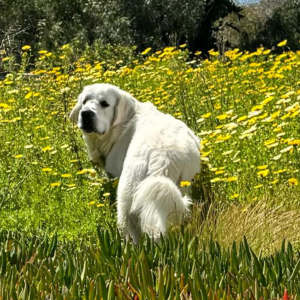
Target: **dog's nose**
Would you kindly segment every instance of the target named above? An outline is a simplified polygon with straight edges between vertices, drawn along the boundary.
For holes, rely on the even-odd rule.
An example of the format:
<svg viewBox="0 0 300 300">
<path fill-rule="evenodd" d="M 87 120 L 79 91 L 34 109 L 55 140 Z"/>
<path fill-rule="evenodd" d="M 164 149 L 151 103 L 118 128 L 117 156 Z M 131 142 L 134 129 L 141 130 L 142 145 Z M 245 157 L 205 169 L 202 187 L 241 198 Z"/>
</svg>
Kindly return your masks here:
<svg viewBox="0 0 300 300">
<path fill-rule="evenodd" d="M 82 119 L 85 120 L 89 120 L 93 118 L 95 114 L 93 111 L 89 110 L 85 110 L 81 112 Z"/>
<path fill-rule="evenodd" d="M 81 111 L 81 119 L 79 127 L 80 128 L 85 132 L 88 133 L 90 133 L 94 131 L 94 127 L 95 117 L 96 116 L 94 112 L 90 110 L 85 110 Z"/>
</svg>

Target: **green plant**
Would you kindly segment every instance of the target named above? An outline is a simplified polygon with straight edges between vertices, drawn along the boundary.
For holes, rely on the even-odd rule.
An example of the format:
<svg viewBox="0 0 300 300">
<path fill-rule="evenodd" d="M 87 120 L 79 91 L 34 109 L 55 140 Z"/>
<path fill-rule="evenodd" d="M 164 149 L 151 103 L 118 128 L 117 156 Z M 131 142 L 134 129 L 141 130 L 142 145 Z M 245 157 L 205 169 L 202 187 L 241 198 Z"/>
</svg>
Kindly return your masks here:
<svg viewBox="0 0 300 300">
<path fill-rule="evenodd" d="M 58 241 L 55 233 L 51 238 L 47 235 L 42 237 L 21 235 L 8 231 L 0 231 L 0 296 L 4 299 L 44 299 L 48 297 L 55 299 L 130 299 L 135 295 L 140 299 L 219 299 L 271 299 L 282 296 L 286 287 L 293 299 L 298 299 L 299 291 L 299 255 L 293 251 L 291 244 L 283 242 L 280 250 L 273 255 L 264 258 L 254 253 L 249 246 L 246 238 L 239 244 L 234 242 L 229 249 L 222 249 L 217 242 L 209 241 L 202 241 L 198 235 L 194 236 L 187 230 L 183 230 L 171 233 L 168 238 L 162 238 L 158 246 L 146 234 L 138 247 L 122 239 L 118 231 L 111 228 L 105 231 L 98 229 L 98 239 L 97 244 L 92 244 L 87 240 L 83 240 L 80 244 Z"/>
</svg>

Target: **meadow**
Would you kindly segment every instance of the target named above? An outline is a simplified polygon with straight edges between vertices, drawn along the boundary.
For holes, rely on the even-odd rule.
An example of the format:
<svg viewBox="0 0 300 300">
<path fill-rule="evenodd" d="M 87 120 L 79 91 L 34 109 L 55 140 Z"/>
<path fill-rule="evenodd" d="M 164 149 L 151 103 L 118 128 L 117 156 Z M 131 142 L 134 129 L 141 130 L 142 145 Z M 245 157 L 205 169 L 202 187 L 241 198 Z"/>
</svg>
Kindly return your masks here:
<svg viewBox="0 0 300 300">
<path fill-rule="evenodd" d="M 31 59 L 31 48 L 27 45 L 22 48 L 22 60 L 16 71 L 10 72 L 0 83 L 0 229 L 0 268 L 0 299 L 44 299 L 50 295 L 54 299 L 128 299 L 210 299 L 270 299 L 282 297 L 285 287 L 293 294 L 293 300 L 300 296 L 299 284 L 299 216 L 300 74 L 300 51 L 294 52 L 289 50 L 286 40 L 276 46 L 283 51 L 275 56 L 270 49 L 260 48 L 251 53 L 234 49 L 221 54 L 211 49 L 209 59 L 203 59 L 200 52 L 190 53 L 185 45 L 170 47 L 154 52 L 149 48 L 135 57 L 111 55 L 106 60 L 96 60 L 88 55 L 76 56 L 71 45 L 65 45 L 53 52 L 41 49 L 34 66 L 27 72 Z M 193 182 L 181 184 L 192 185 L 194 203 L 191 215 L 183 228 L 170 228 L 170 239 L 165 239 L 158 247 L 146 236 L 138 248 L 124 241 L 116 229 L 116 193 L 117 179 L 108 180 L 102 170 L 95 169 L 88 160 L 80 131 L 69 121 L 68 116 L 83 86 L 98 82 L 112 83 L 129 92 L 140 101 L 151 101 L 160 110 L 182 120 L 192 128 L 201 139 L 201 157 L 202 171 Z M 15 59 L 2 53 L 2 62 L 7 71 L 16 67 Z"/>
</svg>

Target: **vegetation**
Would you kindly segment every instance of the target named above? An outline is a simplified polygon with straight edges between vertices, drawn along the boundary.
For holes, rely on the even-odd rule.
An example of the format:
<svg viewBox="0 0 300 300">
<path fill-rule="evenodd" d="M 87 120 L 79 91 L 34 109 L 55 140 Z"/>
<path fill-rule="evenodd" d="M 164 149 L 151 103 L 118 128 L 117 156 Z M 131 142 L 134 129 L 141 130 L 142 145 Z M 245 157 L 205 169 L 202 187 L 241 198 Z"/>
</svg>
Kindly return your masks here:
<svg viewBox="0 0 300 300">
<path fill-rule="evenodd" d="M 47 235 L 42 238 L 29 237 L 4 231 L 0 231 L 0 243 L 2 251 L 0 255 L 0 295 L 5 299 L 162 299 L 280 299 L 286 287 L 295 296 L 287 299 L 299 299 L 299 272 L 300 260 L 299 256 L 293 249 L 291 244 L 283 242 L 280 250 L 270 257 L 263 258 L 254 254 L 246 240 L 239 244 L 233 243 L 229 250 L 222 250 L 217 242 L 203 241 L 186 230 L 181 233 L 171 233 L 167 239 L 162 238 L 160 245 L 156 245 L 146 235 L 138 247 L 128 242 L 122 241 L 120 234 L 116 230 L 110 229 L 105 231 L 98 230 L 98 241 L 97 246 L 89 246 L 82 242 L 78 248 L 75 244 L 58 242 L 55 234 L 51 239 Z"/>
<path fill-rule="evenodd" d="M 79 53 L 88 47 L 92 47 L 95 52 L 107 45 L 131 47 L 135 46 L 138 52 L 150 47 L 157 50 L 170 46 L 186 43 L 191 52 L 202 51 L 202 56 L 206 58 L 210 49 L 217 49 L 223 53 L 229 49 L 237 48 L 253 52 L 262 45 L 270 49 L 284 39 L 289 39 L 289 48 L 295 52 L 298 48 L 300 36 L 299 13 L 299 0 L 250 0 L 246 1 L 230 0 L 199 1 L 193 0 L 184 1 L 172 0 L 131 1 L 125 0 L 102 1 L 88 0 L 75 0 L 55 1 L 36 0 L 32 1 L 16 0 L 12 2 L 8 0 L 1 0 L 0 5 L 0 55 L 13 55 L 19 57 L 21 47 L 25 44 L 32 45 L 32 59 L 36 56 L 39 49 L 46 49 L 52 51 L 65 44 L 70 43 L 77 45 L 73 48 Z M 4 70 L 0 64 L 0 73 Z"/>
<path fill-rule="evenodd" d="M 211 59 L 200 59 L 200 52 L 191 53 L 185 46 L 169 47 L 155 52 L 149 47 L 137 56 L 132 48 L 102 48 L 95 57 L 89 48 L 79 58 L 71 45 L 67 44 L 52 52 L 42 49 L 38 53 L 38 58 L 30 73 L 26 72 L 31 61 L 31 48 L 28 44 L 22 48 L 21 63 L 17 66 L 13 56 L 2 57 L 3 68 L 8 73 L 0 83 L 0 124 L 1 128 L 0 167 L 0 251 L 0 296 L 4 299 L 45 299 L 51 295 L 52 299 L 93 299 L 106 298 L 129 299 L 135 295 L 139 298 L 214 299 L 269 299 L 283 295 L 285 285 L 296 300 L 299 293 L 298 255 L 292 248 L 291 243 L 280 245 L 285 236 L 299 250 L 299 148 L 300 78 L 299 73 L 300 53 L 290 51 L 286 39 L 277 45 L 278 56 L 272 50 L 261 48 L 251 53 L 235 49 L 221 54 L 213 50 L 209 51 Z M 146 236 L 138 247 L 125 241 L 115 228 L 115 208 L 117 180 L 108 180 L 100 170 L 94 170 L 88 161 L 84 144 L 79 130 L 69 122 L 68 115 L 84 85 L 96 82 L 110 82 L 133 94 L 139 101 L 151 101 L 162 111 L 171 114 L 187 123 L 201 138 L 201 158 L 203 170 L 192 183 L 194 206 L 184 229 L 171 228 L 169 238 L 164 238 L 160 245 L 156 245 Z M 244 235 L 248 238 L 253 251 L 249 247 Z"/>
<path fill-rule="evenodd" d="M 3 0 L 0 3 L 0 50 L 4 49 L 9 54 L 19 55 L 22 45 L 27 44 L 32 45 L 32 53 L 37 54 L 37 50 L 43 48 L 51 51 L 58 47 L 68 43 L 76 43 L 76 48 L 81 50 L 93 46 L 97 49 L 99 44 L 103 45 L 136 46 L 140 50 L 150 47 L 159 49 L 168 46 L 183 43 L 188 43 L 191 50 L 198 49 L 207 51 L 213 47 L 215 40 L 212 34 L 212 26 L 215 21 L 226 16 L 230 13 L 239 13 L 240 9 L 232 0 L 198 1 L 194 0 L 180 1 L 176 0 L 160 1 L 155 0 L 149 1 L 114 0 L 110 1 L 82 0 L 66 0 L 62 1 L 56 0 L 51 1 L 41 0 L 28 1 L 20 0 L 11 1 Z"/>
<path fill-rule="evenodd" d="M 271 48 L 284 39 L 288 39 L 290 49 L 297 50 L 299 47 L 300 32 L 299 27 L 300 14 L 299 1 L 295 0 L 261 0 L 244 5 L 241 13 L 244 17 L 239 19 L 236 15 L 232 14 L 216 22 L 214 26 L 218 28 L 217 37 L 219 48 L 226 47 L 237 47 L 244 50 L 255 51 L 256 48 L 262 45 L 265 47 Z"/>
</svg>

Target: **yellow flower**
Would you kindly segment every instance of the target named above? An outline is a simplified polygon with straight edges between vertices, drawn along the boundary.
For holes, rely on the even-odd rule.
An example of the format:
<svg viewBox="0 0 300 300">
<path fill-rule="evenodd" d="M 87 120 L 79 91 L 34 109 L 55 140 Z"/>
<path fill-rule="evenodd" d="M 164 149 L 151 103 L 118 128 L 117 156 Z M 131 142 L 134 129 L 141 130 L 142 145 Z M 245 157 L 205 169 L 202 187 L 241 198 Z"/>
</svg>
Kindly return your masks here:
<svg viewBox="0 0 300 300">
<path fill-rule="evenodd" d="M 89 205 L 92 206 L 96 203 L 96 201 L 93 201 L 89 202 Z"/>
<path fill-rule="evenodd" d="M 70 45 L 68 44 L 66 44 L 62 46 L 61 49 L 62 50 L 69 49 L 70 47 Z"/>
<path fill-rule="evenodd" d="M 268 140 L 264 142 L 264 145 L 267 146 L 271 144 L 275 143 L 276 140 L 274 139 L 270 139 L 272 140 Z"/>
<path fill-rule="evenodd" d="M 257 169 L 259 170 L 263 170 L 267 169 L 268 165 L 260 165 L 262 166 L 258 166 Z"/>
<path fill-rule="evenodd" d="M 56 183 L 51 183 L 51 187 L 58 187 L 62 184 L 59 182 L 54 182 Z"/>
<path fill-rule="evenodd" d="M 288 180 L 289 184 L 289 185 L 293 186 L 294 185 L 298 185 L 298 180 L 295 178 L 291 178 Z"/>
<path fill-rule="evenodd" d="M 88 169 L 83 169 L 81 170 L 76 173 L 77 175 L 81 175 L 87 173 L 88 171 Z"/>
<path fill-rule="evenodd" d="M 270 53 L 272 51 L 269 49 L 262 52 L 264 53 L 262 54 L 266 55 Z"/>
<path fill-rule="evenodd" d="M 284 169 L 279 170 L 272 173 L 276 174 L 280 174 L 286 172 L 286 170 Z"/>
<path fill-rule="evenodd" d="M 188 181 L 181 181 L 180 184 L 181 187 L 187 187 L 191 185 L 192 184 Z"/>
<path fill-rule="evenodd" d="M 23 157 L 23 155 L 21 154 L 13 156 L 18 159 Z"/>
<path fill-rule="evenodd" d="M 52 168 L 42 168 L 42 172 L 48 172 L 52 171 Z"/>
<path fill-rule="evenodd" d="M 217 177 L 215 178 L 210 180 L 211 183 L 213 183 L 223 180 L 221 178 Z"/>
<path fill-rule="evenodd" d="M 226 171 L 222 170 L 219 170 L 214 173 L 217 175 L 222 174 Z"/>
<path fill-rule="evenodd" d="M 254 186 L 255 189 L 257 189 L 263 186 L 261 183 L 260 185 Z"/>
<path fill-rule="evenodd" d="M 239 197 L 239 195 L 240 194 L 236 193 L 234 194 L 229 198 L 234 199 Z"/>
<path fill-rule="evenodd" d="M 11 108 L 11 106 L 5 103 L 0 103 L 0 108 Z"/>
<path fill-rule="evenodd" d="M 88 173 L 93 174 L 97 172 L 93 169 L 84 169 L 82 170 L 77 172 L 76 174 L 83 174 Z"/>
<path fill-rule="evenodd" d="M 280 180 L 277 179 L 273 181 L 272 180 L 271 184 L 275 184 Z"/>
<path fill-rule="evenodd" d="M 288 142 L 288 145 L 299 145 L 300 144 L 300 140 L 299 139 L 297 140 L 293 140 Z"/>
<path fill-rule="evenodd" d="M 27 50 L 31 49 L 31 46 L 30 45 L 26 45 L 22 47 L 22 50 Z"/>
<path fill-rule="evenodd" d="M 211 56 L 218 56 L 219 54 L 219 52 L 217 51 L 215 51 L 212 49 L 208 51 Z"/>
<path fill-rule="evenodd" d="M 225 114 L 223 114 L 216 117 L 216 118 L 220 120 L 223 120 L 227 118 L 229 116 Z"/>
<path fill-rule="evenodd" d="M 287 40 L 285 40 L 277 44 L 278 47 L 281 47 L 286 45 L 287 44 Z"/>
<path fill-rule="evenodd" d="M 32 95 L 33 93 L 31 91 L 27 93 L 25 97 L 25 99 L 29 99 Z"/>
<path fill-rule="evenodd" d="M 203 152 L 202 151 L 201 157 L 205 157 L 209 156 L 212 151 L 210 150 L 211 151 Z"/>
<path fill-rule="evenodd" d="M 207 118 L 211 116 L 211 115 L 210 111 L 209 113 L 207 113 L 201 116 L 203 118 Z"/>
<path fill-rule="evenodd" d="M 150 47 L 146 49 L 141 53 L 141 55 L 145 55 L 149 53 L 151 51 L 151 47 Z"/>
<path fill-rule="evenodd" d="M 110 195 L 110 193 L 108 192 L 106 193 L 104 193 L 103 196 L 105 197 L 109 197 Z"/>
<path fill-rule="evenodd" d="M 51 146 L 47 146 L 43 148 L 42 149 L 43 152 L 50 151 L 52 149 Z"/>
<path fill-rule="evenodd" d="M 224 136 L 223 135 L 219 135 L 216 140 L 216 142 L 222 142 L 227 140 L 231 138 L 231 136 L 232 135 L 228 134 Z"/>
<path fill-rule="evenodd" d="M 260 171 L 256 174 L 258 174 L 258 176 L 262 177 L 266 177 L 268 175 L 269 171 L 268 169 Z"/>
<path fill-rule="evenodd" d="M 95 205 L 99 208 L 99 207 L 103 207 L 105 205 L 101 203 L 102 204 L 99 204 Z"/>
<path fill-rule="evenodd" d="M 239 180 L 238 179 L 238 177 L 236 176 L 231 177 L 227 178 L 227 182 L 231 182 Z"/>
<path fill-rule="evenodd" d="M 62 174 L 61 177 L 66 178 L 73 176 L 70 174 Z"/>
<path fill-rule="evenodd" d="M 166 49 L 165 47 L 163 51 L 166 52 L 171 52 L 176 48 L 174 47 L 166 47 Z"/>
</svg>

